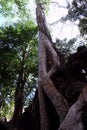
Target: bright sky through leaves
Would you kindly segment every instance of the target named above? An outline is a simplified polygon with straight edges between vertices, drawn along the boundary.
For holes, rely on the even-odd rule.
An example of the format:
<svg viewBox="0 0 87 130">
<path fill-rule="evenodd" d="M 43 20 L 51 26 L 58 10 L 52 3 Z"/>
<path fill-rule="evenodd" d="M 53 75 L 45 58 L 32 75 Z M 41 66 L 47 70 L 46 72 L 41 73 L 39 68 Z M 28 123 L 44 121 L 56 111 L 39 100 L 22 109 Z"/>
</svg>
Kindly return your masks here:
<svg viewBox="0 0 87 130">
<path fill-rule="evenodd" d="M 62 6 L 66 7 L 67 5 L 66 0 L 51 0 L 51 5 L 50 3 L 49 11 L 46 18 L 47 20 L 47 22 L 51 31 L 53 39 L 54 40 L 57 38 L 63 39 L 65 38 L 70 39 L 75 37 L 79 34 L 79 30 L 77 26 L 73 23 L 69 21 L 68 21 L 65 23 L 57 22 L 59 23 L 55 24 L 51 25 L 51 24 L 56 22 L 57 21 L 61 19 L 61 17 L 67 16 L 65 15 L 69 12 L 68 11 L 66 8 L 58 7 L 59 6 L 55 3 L 53 2 L 57 2 L 60 6 Z M 35 6 L 36 8 L 34 0 L 33 0 L 29 2 L 29 5 L 27 5 L 27 8 L 31 8 L 31 12 L 32 10 L 31 14 L 33 14 L 35 18 Z M 6 22 L 6 20 L 9 21 L 9 20 L 3 17 L 2 16 L 1 14 L 0 17 L 1 21 L 0 19 L 0 25 Z M 14 18 L 16 19 L 14 19 L 10 21 L 15 21 L 18 19 Z M 72 0 L 69 0 L 70 3 Z"/>
<path fill-rule="evenodd" d="M 67 5 L 66 0 L 51 0 L 52 3 L 50 4 L 49 13 L 47 17 L 47 22 L 48 20 L 49 25 L 56 22 L 57 21 L 58 21 L 57 24 L 54 24 L 50 26 L 52 33 L 53 39 L 55 40 L 57 38 L 63 39 L 65 38 L 70 39 L 76 37 L 79 33 L 79 31 L 78 26 L 77 26 L 73 23 L 69 21 L 68 21 L 65 23 L 61 23 L 60 20 L 61 18 L 67 15 L 68 11 L 68 9 L 60 7 L 57 7 L 59 6 L 55 3 L 53 2 L 57 2 L 60 6 L 62 6 L 66 7 Z M 70 3 L 72 0 L 69 0 Z"/>
</svg>

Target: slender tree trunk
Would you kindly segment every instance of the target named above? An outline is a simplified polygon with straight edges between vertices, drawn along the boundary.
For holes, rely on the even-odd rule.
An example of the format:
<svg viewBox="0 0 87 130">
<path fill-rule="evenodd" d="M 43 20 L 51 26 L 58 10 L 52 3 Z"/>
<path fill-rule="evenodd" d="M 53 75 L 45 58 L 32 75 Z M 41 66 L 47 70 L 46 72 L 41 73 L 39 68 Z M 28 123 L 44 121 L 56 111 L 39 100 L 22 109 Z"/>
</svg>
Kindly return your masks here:
<svg viewBox="0 0 87 130">
<path fill-rule="evenodd" d="M 13 116 L 12 121 L 12 126 L 15 128 L 19 127 L 18 126 L 19 120 L 22 114 L 24 102 L 24 88 L 26 80 L 26 75 L 24 71 L 24 66 L 25 56 L 26 52 L 24 50 L 23 52 L 22 59 L 20 68 L 19 73 L 19 75 L 16 88 L 15 95 L 15 103 Z"/>
</svg>

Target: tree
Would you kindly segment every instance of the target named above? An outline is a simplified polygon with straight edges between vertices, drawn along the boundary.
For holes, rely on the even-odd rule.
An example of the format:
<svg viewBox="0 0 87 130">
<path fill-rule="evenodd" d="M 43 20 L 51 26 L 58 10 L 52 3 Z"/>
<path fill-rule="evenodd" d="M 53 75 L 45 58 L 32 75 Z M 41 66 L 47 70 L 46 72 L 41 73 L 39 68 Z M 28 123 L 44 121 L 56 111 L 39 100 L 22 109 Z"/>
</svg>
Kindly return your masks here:
<svg viewBox="0 0 87 130">
<path fill-rule="evenodd" d="M 77 130 L 81 129 L 81 130 L 83 129 L 83 125 L 81 121 L 81 116 L 82 108 L 84 104 L 84 102 L 82 98 L 82 93 L 84 96 L 84 98 L 86 98 L 85 91 L 86 91 L 86 87 L 85 87 L 80 95 L 80 96 L 75 104 L 70 107 L 69 112 L 68 109 L 68 105 L 67 101 L 58 90 L 56 90 L 53 84 L 51 79 L 50 78 L 56 70 L 60 65 L 61 64 L 59 60 L 59 58 L 54 49 L 52 45 L 52 40 L 47 27 L 43 10 L 42 4 L 40 2 L 37 6 L 36 14 L 37 16 L 37 21 L 39 29 L 39 64 L 39 75 L 38 80 L 39 80 L 38 84 L 39 96 L 40 112 L 41 122 L 41 130 L 47 130 L 49 129 L 49 125 L 46 108 L 44 99 L 43 90 L 45 93 L 49 98 L 53 104 L 56 110 L 58 115 L 59 115 L 61 126 L 60 124 L 59 130 L 69 129 L 67 130 L 74 129 L 72 130 L 79 129 Z M 52 62 L 49 67 L 50 68 L 46 68 L 49 61 L 48 54 L 47 56 L 46 50 L 49 52 L 47 53 L 51 55 Z M 74 114 L 71 113 L 75 112 L 75 114 L 79 114 L 79 117 L 76 118 Z M 68 111 L 68 113 L 66 117 L 67 110 Z M 62 101 L 62 105 L 61 103 Z M 64 118 L 64 122 L 63 120 Z M 46 59 L 47 58 L 47 61 Z"/>
<path fill-rule="evenodd" d="M 19 118 L 22 113 L 23 108 L 24 104 L 24 99 L 26 99 L 29 95 L 29 93 L 36 87 L 32 85 L 34 85 L 35 79 L 36 76 L 37 78 L 37 39 L 36 35 L 37 31 L 37 28 L 32 21 L 30 21 L 24 24 L 25 23 L 22 23 L 16 24 L 5 27 L 1 27 L 0 44 L 0 49 L 2 53 L 1 53 L 0 57 L 1 63 L 0 70 L 0 74 L 1 80 L 0 78 L 1 88 L 0 90 L 2 98 L 1 108 L 2 106 L 5 108 L 7 104 L 9 104 L 14 101 L 14 91 L 15 93 L 15 106 L 14 110 L 13 119 L 16 118 Z M 32 78 L 32 83 L 28 83 L 30 82 L 29 76 L 35 77 L 34 78 Z M 27 95 L 25 94 L 26 90 L 27 88 Z M 16 121 L 13 121 L 16 124 L 17 119 L 16 120 Z M 30 87 L 33 86 L 32 88 Z M 8 103 L 4 103 L 5 102 L 6 102 Z M 30 33 L 31 31 L 31 35 Z M 25 86 L 26 83 L 26 87 Z M 4 104 L 4 106 L 2 105 Z M 18 114 L 19 112 L 19 116 Z M 29 84 L 31 85 L 28 85 Z M 5 99 L 7 100 L 4 100 Z M 16 116 L 18 117 L 15 117 Z"/>
<path fill-rule="evenodd" d="M 80 20 L 84 18 L 85 16 L 86 18 L 87 13 L 87 9 L 86 11 L 87 5 L 87 1 L 83 0 L 84 1 L 80 0 L 73 0 L 70 8 L 68 12 L 68 17 L 73 20 L 75 20 L 79 19 Z"/>
<path fill-rule="evenodd" d="M 61 50 L 60 51 L 63 55 L 65 59 L 64 61 L 66 61 L 68 56 L 74 51 L 73 49 L 74 43 L 75 43 L 77 39 L 76 38 L 72 38 L 74 39 L 70 39 L 68 42 L 67 39 L 62 40 L 58 39 L 56 41 L 56 47 L 59 49 L 57 50 Z"/>
<path fill-rule="evenodd" d="M 18 123 L 14 126 L 18 129 L 26 130 L 31 129 L 40 130 L 58 130 L 66 130 L 64 129 L 71 130 L 69 129 L 76 130 L 83 130 L 84 128 L 82 117 L 83 113 L 83 107 L 86 106 L 87 100 L 87 56 L 86 58 L 87 52 L 87 47 L 83 46 L 82 46 L 78 48 L 76 53 L 69 55 L 65 65 L 65 62 L 61 53 L 55 46 L 52 41 L 52 39 L 49 30 L 47 26 L 45 17 L 43 4 L 40 2 L 45 2 L 36 0 L 37 7 L 36 10 L 37 22 L 39 31 L 38 58 L 38 93 L 36 90 L 35 96 L 32 102 L 29 106 L 30 107 L 26 108 L 24 113 L 22 115 L 22 112 L 20 108 L 22 108 L 22 102 L 19 103 L 21 104 L 18 104 L 20 100 L 22 101 L 23 96 L 23 92 L 26 79 L 25 67 L 24 62 L 26 59 L 26 51 L 27 49 L 25 45 L 26 38 L 25 36 L 23 41 L 24 45 L 24 47 L 22 43 L 21 49 L 18 46 L 18 50 L 19 50 L 23 49 L 20 54 L 19 57 L 21 58 L 20 62 L 20 66 L 17 77 L 18 78 L 17 83 L 15 101 L 15 109 L 14 113 L 18 113 L 18 117 L 14 118 L 14 116 L 13 115 L 13 119 L 15 119 L 14 123 Z M 52 112 L 51 110 L 55 111 L 55 117 L 54 114 L 49 115 L 49 111 Z M 23 126 L 24 121 L 25 122 L 29 125 L 29 127 Z M 51 122 L 55 119 L 54 124 L 51 124 L 54 122 Z M 35 125 L 38 125 L 37 129 Z M 19 40 L 20 36 L 20 34 L 18 38 Z M 49 105 L 50 103 L 50 107 L 49 109 Z M 54 116 L 52 120 L 51 118 Z M 22 94 L 21 99 L 20 97 Z M 56 121 L 57 118 L 57 123 Z"/>
<path fill-rule="evenodd" d="M 14 111 L 11 123 L 12 123 L 13 127 L 17 127 L 18 123 L 19 120 L 23 110 L 24 105 L 26 106 L 27 103 L 31 102 L 34 94 L 33 94 L 36 88 L 37 69 L 37 38 L 36 34 L 37 32 L 37 28 L 34 22 L 32 22 L 32 19 L 30 15 L 30 11 L 27 9 L 27 5 L 28 3 L 26 0 L 22 1 L 18 1 L 14 0 L 8 1 L 0 1 L 1 9 L 1 14 L 8 17 L 11 16 L 11 18 L 18 17 L 18 19 L 17 23 L 9 23 L 7 26 L 3 27 L 0 28 L 1 33 L 0 38 L 0 48 L 2 52 L 1 59 L 2 62 L 0 70 L 1 70 L 0 76 L 1 80 L 1 97 L 4 97 L 2 98 L 1 99 L 1 105 L 2 111 L 6 108 L 7 104 L 11 105 L 11 101 L 14 105 Z M 6 100 L 3 99 L 6 98 Z M 23 101 L 26 100 L 25 102 Z M 4 60 L 3 58 L 4 56 Z M 31 80 L 32 78 L 32 82 Z M 31 99 L 30 97 L 31 95 Z M 14 98 L 15 96 L 15 100 Z"/>
<path fill-rule="evenodd" d="M 80 32 L 82 36 L 86 36 L 87 31 L 86 33 L 87 28 L 86 30 L 87 27 L 86 24 L 87 8 L 87 1 L 83 0 L 84 1 L 80 0 L 73 0 L 70 8 L 68 12 L 68 14 L 65 19 L 67 20 L 68 19 L 72 21 L 72 22 L 77 21 L 79 21 L 78 24 L 80 31 Z"/>
<path fill-rule="evenodd" d="M 1 12 L 0 13 L 6 17 L 10 16 L 11 18 L 16 16 L 20 18 L 24 17 L 28 18 L 27 17 L 29 18 L 29 14 L 30 14 L 28 9 L 26 7 L 28 3 L 28 1 L 26 0 L 12 0 L 8 1 L 10 0 L 4 1 L 0 0 L 0 4 Z"/>
<path fill-rule="evenodd" d="M 60 120 L 61 122 L 64 117 L 66 113 L 68 108 L 67 103 L 67 102 L 64 98 L 55 88 L 50 78 L 52 75 L 56 70 L 60 63 L 59 61 L 59 57 L 58 57 L 56 52 L 55 51 L 52 46 L 52 40 L 48 29 L 46 23 L 44 15 L 43 9 L 41 4 L 40 3 L 37 7 L 36 13 L 37 17 L 37 21 L 39 29 L 39 53 L 38 51 L 39 55 L 39 72 L 38 76 L 39 74 L 38 80 L 39 80 L 38 84 L 39 94 L 40 110 L 41 118 L 41 130 L 48 130 L 49 128 L 49 126 L 47 116 L 45 104 L 43 93 L 43 89 L 44 91 L 52 102 L 54 106 L 60 117 Z M 53 65 L 52 63 L 51 66 L 48 67 L 50 68 L 46 68 L 47 64 L 46 60 L 47 61 L 48 60 L 49 63 L 50 59 L 45 60 L 47 56 L 46 49 L 48 52 L 50 56 L 51 54 L 50 58 L 52 58 Z M 64 102 L 64 105 L 60 103 L 63 102 Z M 61 110 L 58 109 L 61 108 Z"/>
</svg>

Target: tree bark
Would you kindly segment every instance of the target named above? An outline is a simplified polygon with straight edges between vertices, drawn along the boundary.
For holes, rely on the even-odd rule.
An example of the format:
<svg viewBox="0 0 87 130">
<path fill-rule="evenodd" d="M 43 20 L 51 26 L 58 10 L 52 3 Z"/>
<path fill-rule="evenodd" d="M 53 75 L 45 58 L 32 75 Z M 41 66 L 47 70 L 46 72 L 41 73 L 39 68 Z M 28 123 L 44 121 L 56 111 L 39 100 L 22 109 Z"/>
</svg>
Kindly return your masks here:
<svg viewBox="0 0 87 130">
<path fill-rule="evenodd" d="M 83 106 L 87 103 L 87 86 L 84 86 L 84 87 L 78 99 L 75 104 L 72 105 L 69 110 L 67 114 L 67 115 L 64 120 L 61 124 L 58 130 L 67 130 L 65 129 L 70 130 L 84 130 L 83 124 L 82 121 L 82 110 Z"/>
<path fill-rule="evenodd" d="M 15 128 L 17 128 L 19 123 L 20 118 L 22 114 L 24 102 L 24 88 L 26 80 L 26 75 L 24 71 L 24 64 L 26 56 L 26 52 L 24 50 L 23 52 L 22 59 L 19 72 L 19 75 L 16 88 L 15 93 L 15 104 L 14 111 L 12 119 L 12 126 Z"/>
<path fill-rule="evenodd" d="M 43 89 L 44 91 L 47 95 L 53 104 L 60 118 L 60 121 L 61 123 L 64 118 L 68 110 L 68 104 L 66 100 L 58 91 L 54 86 L 50 78 L 52 75 L 58 68 L 60 64 L 58 55 L 57 54 L 52 45 L 53 43 L 52 44 L 52 39 L 46 24 L 45 16 L 43 10 L 42 6 L 43 5 L 39 4 L 37 6 L 36 12 L 38 28 L 39 28 L 39 35 L 38 58 L 39 65 L 38 70 L 39 70 L 38 73 L 39 77 L 38 75 L 38 82 L 39 80 L 38 84 L 39 92 L 40 109 L 41 123 L 41 130 L 49 130 L 47 121 L 48 121 L 47 117 L 46 108 L 43 95 Z M 52 64 L 50 68 L 52 68 L 48 71 L 50 72 L 47 72 L 47 63 L 48 65 L 46 58 L 47 60 L 47 56 L 46 49 L 48 50 L 52 57 Z M 42 110 L 42 105 L 43 103 L 44 108 L 43 112 Z"/>
</svg>

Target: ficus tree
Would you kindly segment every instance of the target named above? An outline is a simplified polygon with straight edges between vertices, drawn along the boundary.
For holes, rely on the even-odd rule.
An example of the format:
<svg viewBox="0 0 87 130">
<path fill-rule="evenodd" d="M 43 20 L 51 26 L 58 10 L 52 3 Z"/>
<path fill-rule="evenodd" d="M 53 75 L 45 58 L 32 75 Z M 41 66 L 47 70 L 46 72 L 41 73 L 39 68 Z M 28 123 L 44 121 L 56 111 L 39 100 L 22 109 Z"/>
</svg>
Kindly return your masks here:
<svg viewBox="0 0 87 130">
<path fill-rule="evenodd" d="M 34 55 L 36 51 L 31 50 L 33 45 L 33 49 L 35 46 L 37 41 L 35 36 L 36 28 L 31 29 L 26 26 L 19 26 L 19 28 L 14 27 L 16 26 L 10 27 L 11 33 L 12 31 L 14 35 L 8 35 L 8 37 L 7 38 L 7 34 L 9 34 L 9 28 L 4 38 L 2 35 L 3 42 L 6 48 L 10 41 L 10 45 L 9 48 L 12 49 L 14 48 L 14 51 L 16 51 L 18 60 L 17 63 L 16 83 L 15 100 L 15 107 L 13 117 L 12 119 L 13 127 L 25 130 L 30 129 L 30 127 L 29 127 L 24 129 L 24 127 L 18 128 L 19 122 L 23 119 L 24 119 L 21 125 L 21 127 L 25 120 L 27 124 L 33 127 L 34 128 L 35 123 L 40 113 L 40 124 L 38 123 L 40 125 L 39 129 L 42 130 L 52 130 L 51 126 L 48 112 L 50 108 L 48 110 L 46 98 L 47 97 L 53 106 L 59 119 L 59 123 L 55 129 L 56 130 L 66 130 L 64 129 L 71 130 L 84 130 L 83 126 L 82 117 L 83 108 L 87 102 L 87 84 L 86 86 L 87 81 L 82 82 L 82 80 L 86 80 L 87 72 L 86 66 L 87 64 L 86 62 L 87 48 L 83 46 L 82 48 L 78 48 L 77 53 L 70 55 L 68 58 L 66 66 L 64 66 L 63 58 L 60 57 L 62 56 L 60 53 L 56 48 L 54 43 L 53 42 L 46 22 L 44 10 L 46 8 L 43 6 L 47 5 L 48 1 L 44 1 L 44 0 L 41 1 L 37 0 L 36 3 L 36 16 L 38 27 L 38 86 L 37 84 L 38 93 L 37 90 L 34 98 L 32 104 L 30 104 L 29 108 L 25 109 L 25 113 L 23 113 L 22 115 L 22 111 L 24 100 L 24 89 L 26 85 L 29 73 L 31 74 L 30 76 L 37 74 L 32 72 L 35 70 L 36 64 L 35 64 L 31 62 L 36 60 L 35 59 Z M 69 97 L 71 94 L 73 97 L 73 92 L 76 86 L 77 90 L 78 88 L 79 94 L 76 93 L 76 99 L 75 99 L 72 104 L 72 100 L 71 103 Z M 58 85 L 56 89 L 55 84 L 56 83 L 52 80 L 55 78 L 55 73 L 57 72 L 58 74 L 58 80 L 57 78 Z M 41 112 L 38 112 L 38 115 L 35 119 L 36 112 L 34 112 L 38 110 Z M 72 90 L 71 93 L 68 93 L 67 87 Z M 37 104 L 38 101 L 39 109 L 35 109 Z M 31 119 L 26 121 L 24 115 L 25 114 L 27 119 Z M 3 45 L 1 41 L 1 49 L 3 49 Z M 35 102 L 35 100 L 36 95 L 37 96 L 37 100 Z M 85 51 L 83 51 L 83 48 L 85 48 Z M 28 66 L 29 64 L 29 60 L 30 62 L 30 66 Z M 16 32 L 13 30 L 17 29 Z M 72 85 L 69 87 L 70 83 Z M 8 39 L 9 37 L 9 41 L 8 43 Z M 29 68 L 27 67 L 31 67 L 31 69 Z M 29 25 L 30 27 L 30 22 Z M 26 30 L 29 29 L 31 30 Z M 30 44 L 27 43 L 29 42 Z M 55 121 L 56 123 L 56 118 Z"/>
<path fill-rule="evenodd" d="M 38 86 L 39 98 L 40 112 L 41 126 L 41 130 L 48 130 L 50 129 L 49 122 L 47 114 L 47 112 L 44 97 L 44 93 L 46 94 L 51 101 L 56 110 L 58 115 L 59 115 L 60 121 L 61 126 L 57 129 L 60 130 L 66 130 L 64 129 L 71 130 L 69 129 L 78 130 L 83 130 L 83 125 L 81 121 L 81 118 L 82 108 L 84 105 L 84 101 L 85 100 L 86 102 L 86 87 L 84 88 L 75 104 L 71 106 L 71 108 L 68 107 L 68 103 L 67 101 L 61 93 L 55 88 L 53 83 L 51 79 L 52 74 L 58 69 L 61 65 L 59 57 L 56 52 L 53 46 L 53 44 L 51 36 L 47 27 L 45 16 L 43 10 L 44 9 L 40 0 L 39 3 L 37 5 L 36 12 L 38 28 L 39 28 L 39 42 L 38 49 L 39 47 L 38 54 L 38 65 L 39 63 L 38 72 Z M 84 95 L 85 96 L 83 101 L 82 95 Z M 49 66 L 47 69 L 47 65 L 49 64 Z M 50 60 L 50 65 L 49 63 Z M 67 113 L 68 111 L 68 115 Z M 77 118 L 76 116 L 77 114 Z"/>
<path fill-rule="evenodd" d="M 35 79 L 37 76 L 37 35 L 36 37 L 37 32 L 37 28 L 32 21 L 30 21 L 26 23 L 20 23 L 12 25 L 5 27 L 1 27 L 0 30 L 0 49 L 1 53 L 0 58 L 1 63 L 0 70 L 0 82 L 1 86 L 0 87 L 1 99 L 1 103 L 2 111 L 6 106 L 7 104 L 11 105 L 10 103 L 15 101 L 15 104 L 14 108 L 15 112 L 14 112 L 14 116 L 17 115 L 16 112 L 20 111 L 21 108 L 21 114 L 23 109 L 24 104 L 27 105 L 24 103 L 24 99 L 26 99 L 28 100 L 29 95 L 31 92 L 35 87 L 34 85 L 36 81 Z M 19 106 L 19 109 L 17 106 L 18 103 L 21 102 Z M 19 94 L 20 101 L 19 101 L 18 96 Z M 14 92 L 15 94 L 15 100 L 14 99 Z M 31 76 L 32 78 L 32 83 L 31 80 Z M 17 111 L 16 110 L 17 108 Z"/>
<path fill-rule="evenodd" d="M 60 66 L 60 63 L 59 58 L 56 52 L 53 47 L 52 39 L 46 24 L 45 17 L 43 10 L 42 4 L 39 2 L 37 5 L 36 13 L 38 26 L 39 30 L 39 42 L 38 59 L 39 57 L 38 62 L 39 65 L 38 70 L 38 84 L 39 98 L 40 108 L 41 124 L 41 130 L 48 130 L 49 128 L 49 123 L 47 115 L 45 103 L 44 98 L 43 91 L 44 91 L 52 102 L 56 110 L 60 117 L 60 121 L 62 122 L 62 120 L 65 116 L 68 109 L 68 105 L 66 99 L 57 91 L 52 82 L 50 78 L 51 78 L 52 74 L 57 70 L 58 66 Z M 51 63 L 48 69 L 47 66 L 48 62 L 50 62 L 50 59 L 51 57 L 52 59 L 52 65 Z M 48 54 L 46 53 L 49 52 Z M 46 58 L 49 57 L 48 59 Z M 50 57 L 49 56 L 50 54 Z"/>
</svg>

